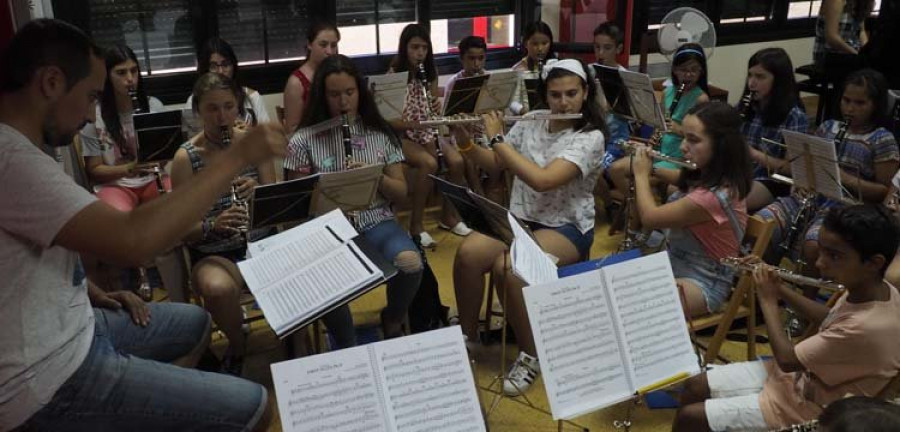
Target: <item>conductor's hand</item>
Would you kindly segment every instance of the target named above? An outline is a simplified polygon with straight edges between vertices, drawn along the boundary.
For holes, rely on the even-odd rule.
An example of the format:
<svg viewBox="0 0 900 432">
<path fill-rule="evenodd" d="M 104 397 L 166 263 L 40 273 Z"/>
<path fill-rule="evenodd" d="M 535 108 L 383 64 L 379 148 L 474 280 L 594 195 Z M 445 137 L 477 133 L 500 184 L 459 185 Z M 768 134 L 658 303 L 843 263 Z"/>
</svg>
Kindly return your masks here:
<svg viewBox="0 0 900 432">
<path fill-rule="evenodd" d="M 236 144 L 232 146 L 245 165 L 257 165 L 270 160 L 274 157 L 285 156 L 287 148 L 287 139 L 282 125 L 275 123 L 263 123 L 249 129 L 246 134 L 242 134 L 235 136 Z"/>
<path fill-rule="evenodd" d="M 779 294 L 779 287 L 781 284 L 781 279 L 776 276 L 775 268 L 766 264 L 757 265 L 752 274 L 755 285 L 757 294 L 761 302 L 772 302 L 777 303 Z"/>
<path fill-rule="evenodd" d="M 502 134 L 504 127 L 503 114 L 498 111 L 494 111 L 481 115 L 484 121 L 485 129 L 485 133 L 487 137 L 492 138 L 498 134 Z"/>
<path fill-rule="evenodd" d="M 649 178 L 652 172 L 652 161 L 649 155 L 649 149 L 643 146 L 638 146 L 635 151 L 631 161 L 632 172 L 635 178 Z"/>
</svg>

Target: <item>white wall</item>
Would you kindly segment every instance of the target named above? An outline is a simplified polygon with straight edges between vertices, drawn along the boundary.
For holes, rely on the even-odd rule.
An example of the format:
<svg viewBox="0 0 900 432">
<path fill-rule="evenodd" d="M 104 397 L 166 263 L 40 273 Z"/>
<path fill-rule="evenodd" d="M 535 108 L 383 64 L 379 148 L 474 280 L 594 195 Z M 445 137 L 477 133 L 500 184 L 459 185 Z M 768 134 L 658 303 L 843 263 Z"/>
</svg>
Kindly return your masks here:
<svg viewBox="0 0 900 432">
<path fill-rule="evenodd" d="M 792 61 L 795 68 L 803 65 L 812 63 L 813 38 L 803 38 L 759 43 L 755 43 L 725 46 L 716 48 L 708 63 L 709 83 L 729 91 L 729 103 L 737 103 L 743 91 L 746 77 L 746 68 L 749 58 L 758 50 L 770 47 L 780 47 L 786 50 Z M 649 56 L 648 63 L 666 62 L 665 58 L 658 54 Z M 637 65 L 640 57 L 634 54 L 629 60 L 631 65 Z"/>
</svg>

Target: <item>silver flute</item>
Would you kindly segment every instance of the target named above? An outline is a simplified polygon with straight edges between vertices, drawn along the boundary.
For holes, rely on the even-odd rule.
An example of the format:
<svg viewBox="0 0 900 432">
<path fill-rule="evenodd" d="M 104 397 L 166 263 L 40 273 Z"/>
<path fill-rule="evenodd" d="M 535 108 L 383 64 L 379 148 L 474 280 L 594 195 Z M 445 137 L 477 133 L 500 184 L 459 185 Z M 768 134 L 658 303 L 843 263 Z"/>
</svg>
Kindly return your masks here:
<svg viewBox="0 0 900 432">
<path fill-rule="evenodd" d="M 648 150 L 648 155 L 655 160 L 668 162 L 689 170 L 696 170 L 697 167 L 696 163 L 686 159 L 667 156 L 660 153 L 660 152 L 650 149 L 652 150 Z M 625 141 L 621 145 L 624 151 L 633 152 L 636 150 L 636 146 L 630 142 Z"/>
<path fill-rule="evenodd" d="M 506 116 L 502 119 L 507 123 L 512 123 L 520 121 L 555 120 L 578 120 L 583 118 L 582 113 L 574 113 L 570 114 L 542 114 L 519 116 Z M 445 117 L 439 117 L 431 120 L 421 121 L 420 124 L 424 126 L 438 126 L 447 125 L 470 124 L 479 123 L 483 121 L 480 115 Z"/>
<path fill-rule="evenodd" d="M 818 424 L 818 420 L 812 420 L 804 423 L 795 424 L 776 429 L 769 430 L 769 432 L 815 432 L 819 430 Z"/>
<path fill-rule="evenodd" d="M 777 267 L 773 267 L 776 276 L 784 281 L 801 286 L 809 286 L 836 292 L 844 290 L 844 285 L 828 280 L 814 278 L 797 274 L 785 269 Z M 720 259 L 720 261 L 723 265 L 739 271 L 753 271 L 757 268 L 759 264 L 749 264 L 740 262 L 738 258 L 732 257 Z"/>
</svg>

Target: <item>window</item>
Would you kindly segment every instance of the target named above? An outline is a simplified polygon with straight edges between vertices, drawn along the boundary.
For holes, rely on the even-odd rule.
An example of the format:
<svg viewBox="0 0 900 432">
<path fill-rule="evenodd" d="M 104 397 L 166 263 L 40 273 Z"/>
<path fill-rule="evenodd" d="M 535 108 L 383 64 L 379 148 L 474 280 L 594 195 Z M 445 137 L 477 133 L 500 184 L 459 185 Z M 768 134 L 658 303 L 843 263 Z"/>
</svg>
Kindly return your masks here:
<svg viewBox="0 0 900 432">
<path fill-rule="evenodd" d="M 353 56 L 368 55 L 395 52 L 399 42 L 399 36 L 404 26 L 416 21 L 416 7 L 415 0 L 342 0 L 337 3 L 337 24 L 341 33 L 340 50 L 342 54 Z"/>
<path fill-rule="evenodd" d="M 822 1 L 805 1 L 791 0 L 789 4 L 788 19 L 798 19 L 817 18 L 822 3 Z M 880 10 L 881 0 L 875 0 L 872 15 L 876 16 Z"/>
<path fill-rule="evenodd" d="M 462 39 L 470 35 L 482 36 L 488 45 L 488 49 L 507 48 L 514 46 L 515 38 L 514 15 L 481 16 L 468 18 L 458 18 L 435 20 L 431 20 L 431 32 L 433 40 L 441 40 L 444 45 L 438 46 L 438 42 L 434 42 L 436 54 L 458 52 L 457 46 Z"/>
<path fill-rule="evenodd" d="M 132 48 L 138 58 L 142 72 L 147 75 L 160 74 L 192 70 L 196 68 L 191 20 L 188 0 L 167 0 L 163 1 L 137 0 L 125 1 L 89 0 L 85 6 L 89 13 L 85 29 L 100 46 L 108 46 L 123 43 Z M 54 3 L 54 10 L 66 0 L 59 0 Z M 65 6 L 58 9 L 66 10 Z"/>
<path fill-rule="evenodd" d="M 556 42 L 563 43 L 593 43 L 593 31 L 596 26 L 604 22 L 615 19 L 616 0 L 587 0 L 585 1 L 543 2 L 541 6 L 542 20 L 548 24 L 554 32 Z"/>
<path fill-rule="evenodd" d="M 305 56 L 305 43 L 308 12 L 305 0 L 245 0 L 239 1 L 219 1 L 217 13 L 220 37 L 230 42 L 241 65 L 263 64 L 275 62 L 297 60 Z"/>
<path fill-rule="evenodd" d="M 721 3 L 721 16 L 719 22 L 723 25 L 765 21 L 772 19 L 774 12 L 774 0 L 726 0 Z"/>
</svg>

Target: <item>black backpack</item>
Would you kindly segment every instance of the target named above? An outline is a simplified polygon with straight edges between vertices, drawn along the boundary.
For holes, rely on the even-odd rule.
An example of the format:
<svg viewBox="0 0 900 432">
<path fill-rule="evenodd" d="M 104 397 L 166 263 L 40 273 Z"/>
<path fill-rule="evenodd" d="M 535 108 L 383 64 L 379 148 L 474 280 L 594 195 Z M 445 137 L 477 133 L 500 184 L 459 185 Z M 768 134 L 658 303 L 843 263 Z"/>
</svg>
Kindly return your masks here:
<svg viewBox="0 0 900 432">
<path fill-rule="evenodd" d="M 428 262 L 426 255 L 421 246 L 417 244 L 423 264 L 423 274 L 419 288 L 409 308 L 408 314 L 410 327 L 410 332 L 413 334 L 427 331 L 443 327 L 448 325 L 448 314 L 449 308 L 442 304 L 439 293 L 438 282 L 433 271 Z"/>
</svg>

